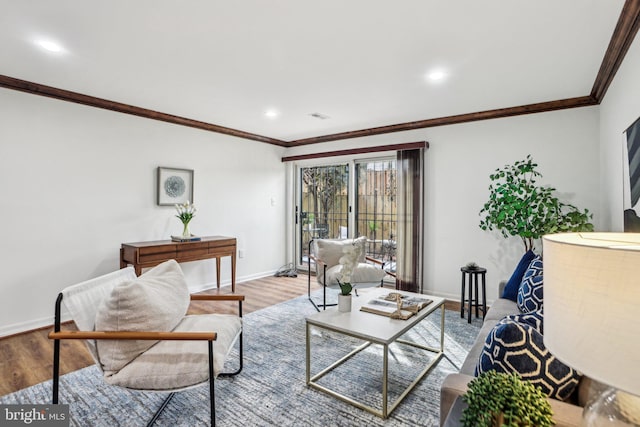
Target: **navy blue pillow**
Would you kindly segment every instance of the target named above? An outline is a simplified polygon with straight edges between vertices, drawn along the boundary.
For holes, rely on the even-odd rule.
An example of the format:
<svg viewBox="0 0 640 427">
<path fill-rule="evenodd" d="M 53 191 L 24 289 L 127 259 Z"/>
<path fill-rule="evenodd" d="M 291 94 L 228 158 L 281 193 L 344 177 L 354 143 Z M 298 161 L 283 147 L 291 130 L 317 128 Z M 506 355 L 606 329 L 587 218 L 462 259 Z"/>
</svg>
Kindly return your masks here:
<svg viewBox="0 0 640 427">
<path fill-rule="evenodd" d="M 501 297 L 517 302 L 517 296 L 520 285 L 525 272 L 528 268 L 531 261 L 536 256 L 532 250 L 528 250 L 522 257 L 512 275 L 505 286 Z"/>
<path fill-rule="evenodd" d="M 529 313 L 543 308 L 543 278 L 542 274 L 537 276 L 532 276 L 523 281 L 517 296 L 517 303 L 519 310 L 523 313 Z"/>
<path fill-rule="evenodd" d="M 580 373 L 556 359 L 546 348 L 543 341 L 543 335 L 530 324 L 522 324 L 509 319 L 504 319 L 498 323 L 487 337 L 476 367 L 475 376 L 490 370 L 507 373 L 517 373 L 521 378 L 541 387 L 543 392 L 553 398 L 560 400 L 566 400 L 574 391 L 581 377 Z"/>
<path fill-rule="evenodd" d="M 543 309 L 538 310 L 527 313 L 509 315 L 503 318 L 499 323 L 504 323 L 509 321 L 513 321 L 517 323 L 530 325 L 532 327 L 542 334 L 544 333 L 544 329 L 543 325 L 544 321 L 543 314 Z"/>
<path fill-rule="evenodd" d="M 543 263 L 540 255 L 537 255 L 531 262 L 523 277 L 517 296 L 517 305 L 521 312 L 525 313 L 529 313 L 533 311 L 540 310 L 543 306 Z"/>
</svg>

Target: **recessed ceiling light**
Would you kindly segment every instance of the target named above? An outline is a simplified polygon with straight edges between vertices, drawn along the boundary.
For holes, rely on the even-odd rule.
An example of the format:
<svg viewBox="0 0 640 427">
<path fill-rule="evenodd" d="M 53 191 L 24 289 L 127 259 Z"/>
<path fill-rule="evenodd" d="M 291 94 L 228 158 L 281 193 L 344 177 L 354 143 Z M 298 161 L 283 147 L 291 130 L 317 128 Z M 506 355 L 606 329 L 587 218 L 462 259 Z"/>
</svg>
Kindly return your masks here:
<svg viewBox="0 0 640 427">
<path fill-rule="evenodd" d="M 280 112 L 274 109 L 267 109 L 269 110 L 265 111 L 265 116 L 272 119 L 279 117 Z"/>
<path fill-rule="evenodd" d="M 427 76 L 430 81 L 434 82 L 438 82 L 444 80 L 447 76 L 446 72 L 442 70 L 432 70 Z"/>
<path fill-rule="evenodd" d="M 45 39 L 40 39 L 35 42 L 35 43 L 42 48 L 46 50 L 51 52 L 58 53 L 63 52 L 63 47 L 58 43 L 51 40 Z"/>
</svg>

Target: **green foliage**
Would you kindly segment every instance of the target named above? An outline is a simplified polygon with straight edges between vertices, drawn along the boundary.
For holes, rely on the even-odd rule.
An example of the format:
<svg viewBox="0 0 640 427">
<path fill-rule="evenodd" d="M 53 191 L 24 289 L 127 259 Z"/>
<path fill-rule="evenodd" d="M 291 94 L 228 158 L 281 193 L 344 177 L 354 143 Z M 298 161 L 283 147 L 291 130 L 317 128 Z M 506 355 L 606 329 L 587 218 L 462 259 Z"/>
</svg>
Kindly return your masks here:
<svg viewBox="0 0 640 427">
<path fill-rule="evenodd" d="M 343 295 L 348 295 L 350 294 L 352 290 L 352 286 L 350 283 L 346 283 L 338 282 L 340 286 L 342 296 Z"/>
<path fill-rule="evenodd" d="M 537 165 L 529 154 L 525 160 L 517 161 L 512 165 L 507 165 L 490 175 L 491 183 L 489 187 L 490 195 L 489 199 L 480 211 L 481 219 L 479 226 L 483 230 L 498 230 L 505 239 L 511 236 L 517 236 L 521 238 L 525 247 L 525 251 L 533 248 L 534 241 L 546 234 L 565 232 L 588 231 L 593 231 L 593 226 L 590 222 L 592 216 L 586 208 L 583 212 L 573 205 L 562 202 L 552 194 L 557 190 L 548 186 L 541 186 L 537 184 L 537 179 L 543 176 L 536 170 Z"/>
<path fill-rule="evenodd" d="M 489 427 L 493 426 L 518 427 L 547 427 L 553 424 L 551 407 L 540 387 L 536 387 L 528 381 L 522 381 L 516 373 L 509 374 L 501 373 L 492 370 L 482 374 L 469 383 L 468 390 L 462 398 L 469 405 L 463 412 L 461 422 L 464 427 Z"/>
</svg>

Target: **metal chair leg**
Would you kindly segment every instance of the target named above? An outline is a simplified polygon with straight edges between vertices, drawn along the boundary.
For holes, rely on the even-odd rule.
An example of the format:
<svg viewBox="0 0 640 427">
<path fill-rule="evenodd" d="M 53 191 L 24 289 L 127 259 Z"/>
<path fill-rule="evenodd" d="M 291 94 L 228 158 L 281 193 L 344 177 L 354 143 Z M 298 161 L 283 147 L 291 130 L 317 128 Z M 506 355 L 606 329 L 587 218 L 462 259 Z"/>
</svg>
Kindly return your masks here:
<svg viewBox="0 0 640 427">
<path fill-rule="evenodd" d="M 171 400 L 174 396 L 176 394 L 172 392 L 166 397 L 159 408 L 155 413 L 151 420 L 147 423 L 147 427 L 149 427 L 153 425 L 159 417 L 160 415 Z"/>
<path fill-rule="evenodd" d="M 209 363 L 209 374 L 210 396 L 210 403 L 211 425 L 212 427 L 215 426 L 215 389 L 214 385 L 213 350 L 213 341 L 208 341 Z"/>
<path fill-rule="evenodd" d="M 328 307 L 332 306 L 336 306 L 338 304 L 326 304 L 326 272 L 327 268 L 326 265 L 323 265 L 324 271 L 323 271 L 325 283 L 324 281 L 323 286 L 323 304 L 317 304 L 311 297 L 311 291 L 310 287 L 311 277 L 311 261 L 309 256 L 308 267 L 308 273 L 307 277 L 308 283 L 308 299 L 319 313 L 321 306 L 324 310 Z M 308 247 L 308 254 L 311 255 L 311 246 L 314 240 L 310 240 Z"/>
<path fill-rule="evenodd" d="M 59 372 L 60 350 L 60 340 L 56 339 L 54 342 L 53 367 L 53 378 L 52 401 L 53 404 L 58 404 L 59 398 Z M 63 298 L 63 294 L 59 292 L 55 305 L 55 312 L 54 331 L 59 333 L 61 325 L 61 303 Z"/>
</svg>

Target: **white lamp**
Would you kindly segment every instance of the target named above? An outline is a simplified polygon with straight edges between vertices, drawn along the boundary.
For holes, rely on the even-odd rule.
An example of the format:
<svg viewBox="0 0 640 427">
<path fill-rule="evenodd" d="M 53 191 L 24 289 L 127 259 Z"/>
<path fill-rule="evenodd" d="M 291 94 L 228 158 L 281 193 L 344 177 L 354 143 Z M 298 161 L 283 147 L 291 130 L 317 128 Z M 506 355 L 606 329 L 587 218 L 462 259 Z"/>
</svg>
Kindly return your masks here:
<svg viewBox="0 0 640 427">
<path fill-rule="evenodd" d="M 554 356 L 591 378 L 613 387 L 602 395 L 599 400 L 587 406 L 583 414 L 583 425 L 640 426 L 640 343 L 640 233 L 565 233 L 543 236 L 545 345 Z"/>
</svg>

